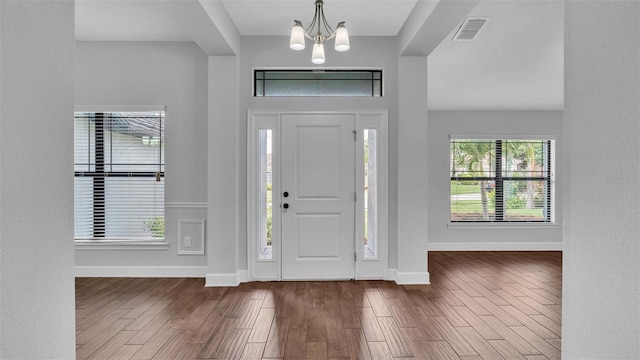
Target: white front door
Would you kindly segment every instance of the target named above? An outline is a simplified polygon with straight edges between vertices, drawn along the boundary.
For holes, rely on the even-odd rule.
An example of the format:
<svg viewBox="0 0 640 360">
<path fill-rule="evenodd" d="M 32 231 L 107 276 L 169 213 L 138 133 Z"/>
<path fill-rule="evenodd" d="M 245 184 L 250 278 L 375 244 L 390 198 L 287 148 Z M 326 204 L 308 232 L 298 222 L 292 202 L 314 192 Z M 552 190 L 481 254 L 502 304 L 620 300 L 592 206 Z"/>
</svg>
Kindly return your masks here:
<svg viewBox="0 0 640 360">
<path fill-rule="evenodd" d="M 355 275 L 355 221 L 354 138 L 355 114 L 283 114 L 281 120 L 281 192 L 272 196 L 280 196 L 282 263 L 282 279 L 288 280 L 299 279 L 352 279 Z"/>
</svg>

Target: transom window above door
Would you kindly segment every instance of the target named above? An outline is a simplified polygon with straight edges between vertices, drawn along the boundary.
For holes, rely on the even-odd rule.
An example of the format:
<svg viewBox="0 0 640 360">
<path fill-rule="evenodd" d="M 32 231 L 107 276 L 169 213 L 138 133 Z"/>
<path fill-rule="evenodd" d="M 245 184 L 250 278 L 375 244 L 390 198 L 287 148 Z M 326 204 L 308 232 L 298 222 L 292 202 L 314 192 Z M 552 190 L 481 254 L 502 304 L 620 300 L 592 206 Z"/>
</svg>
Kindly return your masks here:
<svg viewBox="0 0 640 360">
<path fill-rule="evenodd" d="M 319 70 L 302 69 L 298 70 L 254 70 L 254 97 L 324 97 L 328 96 L 345 97 L 382 97 L 382 70 L 378 69 L 349 70 L 345 69 L 325 69 Z"/>
</svg>

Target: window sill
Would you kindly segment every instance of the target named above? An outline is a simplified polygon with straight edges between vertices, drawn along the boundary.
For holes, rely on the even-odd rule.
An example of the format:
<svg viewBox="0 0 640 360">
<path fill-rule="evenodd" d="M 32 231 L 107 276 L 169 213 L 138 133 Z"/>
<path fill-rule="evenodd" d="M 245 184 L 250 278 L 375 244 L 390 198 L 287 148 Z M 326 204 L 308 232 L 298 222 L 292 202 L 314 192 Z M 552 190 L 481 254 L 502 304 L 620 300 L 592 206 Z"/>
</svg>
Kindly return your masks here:
<svg viewBox="0 0 640 360">
<path fill-rule="evenodd" d="M 451 230 L 501 230 L 542 229 L 557 229 L 560 225 L 557 223 L 529 223 L 525 222 L 519 223 L 511 223 L 507 222 L 503 223 L 493 223 L 490 222 L 486 223 L 448 223 L 447 228 Z"/>
<path fill-rule="evenodd" d="M 168 250 L 169 244 L 163 239 L 155 239 L 153 240 L 74 240 L 75 248 L 77 250 Z"/>
</svg>

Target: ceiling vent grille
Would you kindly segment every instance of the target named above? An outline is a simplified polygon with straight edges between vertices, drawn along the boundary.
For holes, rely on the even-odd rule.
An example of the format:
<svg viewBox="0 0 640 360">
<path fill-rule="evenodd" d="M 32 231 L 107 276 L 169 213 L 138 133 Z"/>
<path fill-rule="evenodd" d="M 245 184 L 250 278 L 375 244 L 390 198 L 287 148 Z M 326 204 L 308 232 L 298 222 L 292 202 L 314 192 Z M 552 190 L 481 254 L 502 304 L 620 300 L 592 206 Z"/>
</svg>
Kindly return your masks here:
<svg viewBox="0 0 640 360">
<path fill-rule="evenodd" d="M 488 20 L 488 18 L 478 17 L 467 17 L 453 37 L 453 41 L 473 41 L 477 36 Z"/>
</svg>

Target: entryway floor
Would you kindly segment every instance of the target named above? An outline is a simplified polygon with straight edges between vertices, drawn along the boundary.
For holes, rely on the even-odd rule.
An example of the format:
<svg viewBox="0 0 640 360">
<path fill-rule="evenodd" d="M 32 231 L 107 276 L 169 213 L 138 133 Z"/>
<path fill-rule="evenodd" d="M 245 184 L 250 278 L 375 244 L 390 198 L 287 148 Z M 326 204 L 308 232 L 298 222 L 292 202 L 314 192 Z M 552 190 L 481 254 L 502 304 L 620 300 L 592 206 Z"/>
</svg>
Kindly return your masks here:
<svg viewBox="0 0 640 360">
<path fill-rule="evenodd" d="M 232 288 L 205 288 L 203 279 L 179 278 L 80 278 L 76 280 L 77 359 L 322 359 L 339 358 L 362 359 L 481 359 L 560 359 L 562 256 L 560 252 L 431 252 L 428 257 L 432 285 L 401 286 L 385 281 L 261 282 L 248 283 Z"/>
</svg>

